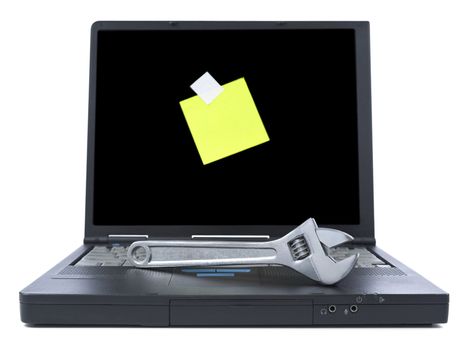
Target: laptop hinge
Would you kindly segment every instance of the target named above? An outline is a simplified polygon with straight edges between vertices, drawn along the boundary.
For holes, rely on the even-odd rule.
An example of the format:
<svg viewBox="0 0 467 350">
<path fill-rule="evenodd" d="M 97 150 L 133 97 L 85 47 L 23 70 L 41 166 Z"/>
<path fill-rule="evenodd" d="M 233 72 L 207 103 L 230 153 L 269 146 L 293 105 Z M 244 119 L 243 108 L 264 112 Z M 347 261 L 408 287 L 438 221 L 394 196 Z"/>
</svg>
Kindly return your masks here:
<svg viewBox="0 0 467 350">
<path fill-rule="evenodd" d="M 129 242 L 148 239 L 149 237 L 148 235 L 144 235 L 138 234 L 140 235 L 122 234 L 109 234 L 109 235 L 102 237 L 87 237 L 83 240 L 85 244 L 108 243 Z"/>
<path fill-rule="evenodd" d="M 105 237 L 84 237 L 84 244 L 99 244 L 125 242 L 129 242 L 141 240 L 145 240 L 149 239 L 149 235 L 133 235 L 127 234 L 123 235 L 117 234 L 110 234 Z M 372 237 L 355 237 L 351 244 L 360 245 L 376 245 L 376 240 Z M 259 238 L 266 239 L 270 237 L 266 236 L 253 236 L 249 238 L 253 238 L 257 239 Z M 202 238 L 208 238 L 201 235 L 195 235 L 191 237 L 193 239 Z M 240 237 L 229 237 L 232 238 L 237 239 Z"/>
<path fill-rule="evenodd" d="M 360 245 L 376 245 L 376 241 L 374 237 L 355 237 L 351 244 Z"/>
</svg>

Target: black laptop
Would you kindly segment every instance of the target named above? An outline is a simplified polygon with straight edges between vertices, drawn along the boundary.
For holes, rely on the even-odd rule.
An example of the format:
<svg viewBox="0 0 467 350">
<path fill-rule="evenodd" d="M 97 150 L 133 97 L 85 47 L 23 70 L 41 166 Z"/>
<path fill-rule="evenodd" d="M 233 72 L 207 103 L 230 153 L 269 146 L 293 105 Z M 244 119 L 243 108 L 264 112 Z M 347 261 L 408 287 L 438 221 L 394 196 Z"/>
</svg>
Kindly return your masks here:
<svg viewBox="0 0 467 350">
<path fill-rule="evenodd" d="M 20 292 L 21 319 L 24 323 L 39 325 L 248 326 L 266 325 L 400 325 L 445 323 L 448 317 L 449 295 L 376 246 L 374 226 L 371 125 L 369 26 L 368 22 L 97 22 L 92 26 L 85 232 L 83 245 L 38 279 Z M 196 268 L 137 269 L 126 260 L 126 252 L 131 242 L 150 239 L 193 240 L 214 239 L 260 241 L 276 239 L 286 234 L 312 216 L 319 226 L 340 229 L 355 237 L 351 243 L 330 251 L 336 261 L 359 252 L 359 259 L 353 271 L 343 280 L 332 286 L 321 285 L 287 267 L 248 265 Z M 234 103 L 225 102 L 213 116 L 221 121 L 233 114 L 244 122 L 254 117 L 263 129 L 232 138 L 222 137 L 223 121 L 213 129 L 197 129 L 196 118 L 203 117 L 203 103 L 183 105 L 196 95 L 192 84 L 207 73 L 223 89 L 232 93 Z M 222 147 L 216 156 L 202 143 L 213 136 Z M 249 141 L 238 148 L 237 142 Z"/>
</svg>

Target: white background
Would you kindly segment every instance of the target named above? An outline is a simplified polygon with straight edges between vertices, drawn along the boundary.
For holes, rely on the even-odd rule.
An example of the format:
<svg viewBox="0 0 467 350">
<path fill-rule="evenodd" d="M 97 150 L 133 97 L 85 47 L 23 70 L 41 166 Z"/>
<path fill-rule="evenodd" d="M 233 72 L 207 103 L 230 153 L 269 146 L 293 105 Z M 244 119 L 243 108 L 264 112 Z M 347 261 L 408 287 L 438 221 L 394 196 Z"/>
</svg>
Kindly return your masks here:
<svg viewBox="0 0 467 350">
<path fill-rule="evenodd" d="M 466 134 L 467 120 L 467 30 L 465 1 L 309 1 L 160 1 L 0 1 L 0 232 L 3 246 L 0 255 L 2 270 L 0 329 L 3 345 L 10 341 L 19 346 L 78 349 L 94 344 L 101 348 L 141 346 L 199 349 L 267 348 L 271 349 L 332 347 L 349 348 L 376 347 L 381 349 L 411 346 L 430 348 L 453 348 L 461 333 L 467 315 L 465 277 L 467 240 Z M 18 292 L 81 244 L 84 228 L 84 214 L 90 27 L 95 20 L 369 20 L 371 25 L 375 200 L 377 244 L 451 294 L 449 324 L 431 328 L 341 328 L 165 329 L 115 328 L 27 328 L 19 320 Z"/>
</svg>

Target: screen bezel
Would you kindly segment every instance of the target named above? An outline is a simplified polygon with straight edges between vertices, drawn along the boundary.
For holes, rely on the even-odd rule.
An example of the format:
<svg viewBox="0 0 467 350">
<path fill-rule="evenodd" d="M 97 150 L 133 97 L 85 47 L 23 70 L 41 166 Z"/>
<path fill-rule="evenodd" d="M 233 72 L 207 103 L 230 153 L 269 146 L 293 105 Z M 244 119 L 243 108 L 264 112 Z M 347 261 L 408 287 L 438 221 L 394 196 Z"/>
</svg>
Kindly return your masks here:
<svg viewBox="0 0 467 350">
<path fill-rule="evenodd" d="M 357 108 L 358 132 L 359 186 L 360 220 L 358 225 L 325 225 L 334 228 L 343 230 L 354 236 L 356 240 L 373 241 L 374 237 L 373 171 L 372 166 L 371 90 L 370 81 L 370 55 L 369 22 L 227 22 L 169 21 L 162 22 L 100 21 L 94 23 L 91 28 L 91 54 L 89 104 L 86 193 L 85 228 L 85 238 L 89 240 L 96 239 L 104 239 L 111 235 L 146 235 L 150 238 L 188 238 L 194 235 L 268 235 L 272 238 L 282 236 L 297 226 L 290 225 L 134 225 L 130 226 L 114 225 L 93 225 L 93 218 L 94 170 L 96 91 L 98 32 L 102 30 L 194 30 L 243 29 L 261 30 L 294 29 L 353 29 L 355 33 L 356 55 Z"/>
</svg>

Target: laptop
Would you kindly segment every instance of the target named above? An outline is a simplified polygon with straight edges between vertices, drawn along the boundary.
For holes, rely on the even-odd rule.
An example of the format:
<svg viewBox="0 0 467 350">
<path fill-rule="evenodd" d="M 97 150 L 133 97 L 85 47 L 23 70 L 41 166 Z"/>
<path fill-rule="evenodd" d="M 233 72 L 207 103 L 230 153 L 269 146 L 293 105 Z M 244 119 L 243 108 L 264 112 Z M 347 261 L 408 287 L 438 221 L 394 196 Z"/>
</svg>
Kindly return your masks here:
<svg viewBox="0 0 467 350">
<path fill-rule="evenodd" d="M 95 22 L 91 30 L 91 57 L 85 231 L 83 244 L 54 267 L 20 292 L 21 320 L 30 325 L 237 326 L 390 325 L 433 324 L 447 322 L 450 295 L 376 246 L 374 226 L 371 125 L 369 22 Z M 144 240 L 226 240 L 267 241 L 282 237 L 312 216 L 319 226 L 342 230 L 353 236 L 353 242 L 329 251 L 336 262 L 359 252 L 357 264 L 346 278 L 332 286 L 322 285 L 285 266 L 245 265 L 189 268 L 137 269 L 127 261 L 127 249 L 132 242 Z M 210 102 L 202 98 L 214 92 Z M 204 118 L 215 118 L 208 126 Z"/>
</svg>

